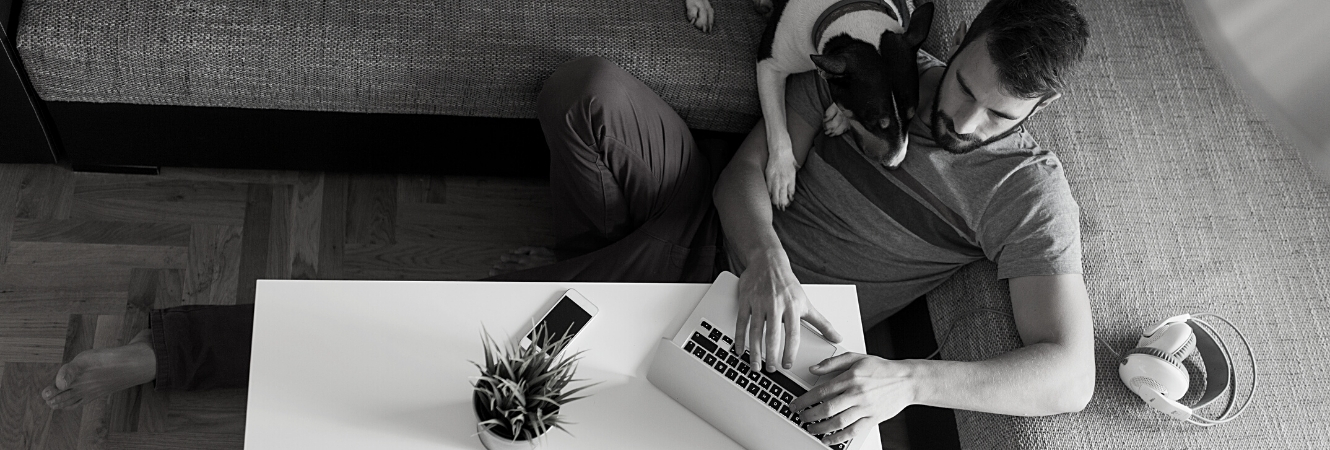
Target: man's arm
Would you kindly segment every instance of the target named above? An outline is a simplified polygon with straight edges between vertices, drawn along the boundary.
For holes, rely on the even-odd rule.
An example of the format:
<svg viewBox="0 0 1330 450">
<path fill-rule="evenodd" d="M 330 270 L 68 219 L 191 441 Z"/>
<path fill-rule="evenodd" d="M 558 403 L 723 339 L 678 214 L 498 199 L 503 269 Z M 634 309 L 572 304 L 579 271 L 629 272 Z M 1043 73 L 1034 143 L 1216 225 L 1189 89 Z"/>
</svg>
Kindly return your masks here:
<svg viewBox="0 0 1330 450">
<path fill-rule="evenodd" d="M 872 356 L 849 353 L 828 359 L 811 369 L 815 375 L 843 371 L 830 382 L 821 384 L 791 404 L 796 411 L 819 402 L 824 402 L 799 413 L 803 421 L 829 420 L 809 427 L 810 432 L 823 433 L 845 427 L 850 427 L 823 440 L 830 444 L 847 440 L 894 416 L 907 405 L 916 404 L 1010 415 L 1033 416 L 1073 412 L 1083 409 L 1093 395 L 1095 376 L 1092 323 L 1087 292 L 1081 274 L 1013 278 L 1009 282 L 1015 322 L 1025 346 L 983 361 L 971 362 L 920 360 L 891 361 Z"/>
<path fill-rule="evenodd" d="M 1079 411 L 1090 401 L 1094 391 L 1095 375 L 1093 332 L 1088 296 L 1081 274 L 1011 278 L 1009 286 L 1016 325 L 1024 346 L 988 360 L 975 362 L 930 361 L 921 365 L 920 382 L 917 387 L 918 403 L 934 406 L 1010 415 L 1037 416 Z"/>
<path fill-rule="evenodd" d="M 740 308 L 736 330 L 736 345 L 740 352 L 747 348 L 751 349 L 753 367 L 763 367 L 761 362 L 791 364 L 798 346 L 800 319 L 806 320 L 832 341 L 837 342 L 842 338 L 811 305 L 790 266 L 789 260 L 772 225 L 773 210 L 765 179 L 765 167 L 768 160 L 765 121 L 760 120 L 747 137 L 720 176 L 713 190 L 714 200 L 727 240 L 745 266 L 740 278 Z M 797 168 L 801 167 L 806 159 L 818 129 L 789 109 L 787 104 L 787 124 Z"/>
</svg>

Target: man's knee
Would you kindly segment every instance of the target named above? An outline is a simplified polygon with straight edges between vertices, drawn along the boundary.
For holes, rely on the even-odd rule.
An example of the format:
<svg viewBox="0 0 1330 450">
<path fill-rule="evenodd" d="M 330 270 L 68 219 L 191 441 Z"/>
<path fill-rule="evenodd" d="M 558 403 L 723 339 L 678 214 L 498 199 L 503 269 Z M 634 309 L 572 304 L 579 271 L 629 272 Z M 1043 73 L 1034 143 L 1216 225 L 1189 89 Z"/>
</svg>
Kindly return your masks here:
<svg viewBox="0 0 1330 450">
<path fill-rule="evenodd" d="M 565 119 L 567 113 L 574 108 L 588 108 L 594 101 L 599 108 L 612 107 L 615 102 L 627 102 L 629 96 L 624 88 L 634 84 L 626 81 L 637 81 L 634 77 L 613 62 L 599 56 L 592 55 L 579 58 L 563 63 L 546 81 L 537 98 L 537 117 L 543 121 L 549 120 L 560 121 Z"/>
</svg>

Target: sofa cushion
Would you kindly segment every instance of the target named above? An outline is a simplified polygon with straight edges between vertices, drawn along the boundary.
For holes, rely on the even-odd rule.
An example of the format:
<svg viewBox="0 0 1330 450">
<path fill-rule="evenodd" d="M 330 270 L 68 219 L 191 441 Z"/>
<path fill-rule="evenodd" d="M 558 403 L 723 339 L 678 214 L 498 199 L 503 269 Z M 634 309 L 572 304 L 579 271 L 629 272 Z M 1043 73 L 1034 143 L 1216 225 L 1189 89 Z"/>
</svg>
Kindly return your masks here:
<svg viewBox="0 0 1330 450">
<path fill-rule="evenodd" d="M 1207 429 L 1175 421 L 1149 408 L 1118 379 L 1116 358 L 1096 342 L 1097 383 L 1093 400 L 1082 413 L 1030 418 L 956 411 L 959 434 L 965 448 L 1330 448 L 1330 410 L 1330 339 L 1325 332 L 1330 324 L 1330 192 L 1287 140 L 1274 134 L 1244 93 L 1234 88 L 1204 46 L 1180 1 L 1077 1 L 1093 35 L 1069 94 L 1029 121 L 1027 127 L 1043 147 L 1058 153 L 1082 213 L 1084 274 L 1092 305 L 1096 335 L 1119 353 L 1132 347 L 1144 327 L 1178 314 L 1208 312 L 1222 314 L 1242 329 L 1255 349 L 1261 382 L 1254 403 L 1237 420 Z M 978 361 L 1022 345 L 1011 318 L 986 312 L 967 313 L 981 306 L 1011 311 L 1007 283 L 997 281 L 994 264 L 982 261 L 966 268 L 927 297 L 944 359 Z M 929 48 L 939 51 L 959 22 L 972 20 L 984 0 L 941 0 Z M 1235 354 L 1238 403 L 1247 397 L 1252 382 L 1250 361 L 1236 336 L 1219 323 L 1221 333 Z M 1204 386 L 1195 357 L 1185 364 L 1193 374 L 1192 388 L 1182 402 L 1193 403 Z M 1222 411 L 1225 397 L 1200 413 L 1210 418 Z"/>
<path fill-rule="evenodd" d="M 600 55 L 617 63 L 651 87 L 694 128 L 746 133 L 759 115 L 753 67 L 764 22 L 747 1 L 715 0 L 715 24 L 708 35 L 688 24 L 683 0 L 629 2 L 618 0 L 535 1 L 421 0 L 235 2 L 130 0 L 117 2 L 85 0 L 24 0 L 18 27 L 17 46 L 37 93 L 47 101 L 103 102 L 380 113 L 405 113 L 524 118 L 534 118 L 534 100 L 543 81 L 560 63 L 585 55 Z"/>
</svg>

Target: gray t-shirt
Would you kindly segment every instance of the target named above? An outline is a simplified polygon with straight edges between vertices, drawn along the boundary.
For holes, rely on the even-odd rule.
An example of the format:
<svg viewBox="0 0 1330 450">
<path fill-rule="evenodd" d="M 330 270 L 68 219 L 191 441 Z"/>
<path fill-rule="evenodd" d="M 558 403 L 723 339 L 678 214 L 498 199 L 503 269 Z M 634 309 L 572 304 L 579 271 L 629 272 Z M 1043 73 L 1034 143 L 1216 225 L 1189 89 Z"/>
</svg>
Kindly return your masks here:
<svg viewBox="0 0 1330 450">
<path fill-rule="evenodd" d="M 1073 198 L 1058 157 L 1041 148 L 1023 128 L 998 141 L 965 154 L 953 154 L 936 146 L 931 135 L 910 134 L 907 156 L 899 169 L 889 170 L 863 156 L 848 132 L 836 138 L 817 133 L 808 157 L 797 174 L 797 188 L 792 204 L 784 211 L 774 211 L 773 224 L 801 284 L 856 284 L 864 325 L 874 325 L 938 286 L 964 265 L 985 258 L 997 262 L 999 279 L 1041 275 L 1078 274 L 1082 272 L 1078 206 Z M 831 102 L 825 83 L 814 71 L 788 76 L 786 100 L 795 117 L 820 130 L 824 113 Z M 921 72 L 942 63 L 921 52 Z M 743 269 L 734 254 L 730 255 L 731 264 L 738 273 Z"/>
</svg>

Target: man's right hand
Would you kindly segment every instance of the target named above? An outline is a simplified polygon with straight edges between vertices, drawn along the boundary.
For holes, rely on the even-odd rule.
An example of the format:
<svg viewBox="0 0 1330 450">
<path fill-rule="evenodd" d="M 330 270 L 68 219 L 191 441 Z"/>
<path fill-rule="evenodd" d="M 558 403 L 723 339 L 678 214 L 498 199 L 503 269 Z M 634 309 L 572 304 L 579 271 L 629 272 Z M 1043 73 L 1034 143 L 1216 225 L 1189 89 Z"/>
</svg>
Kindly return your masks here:
<svg viewBox="0 0 1330 450">
<path fill-rule="evenodd" d="M 775 250 L 752 260 L 739 278 L 739 313 L 736 325 L 736 351 L 741 354 L 746 348 L 750 350 L 752 368 L 763 368 L 763 360 L 767 363 L 765 371 L 775 371 L 774 363 L 779 360 L 784 368 L 790 368 L 800 343 L 800 321 L 805 320 L 830 341 L 840 343 L 841 337 L 826 318 L 812 306 L 789 265 L 788 258 L 783 251 Z"/>
</svg>

